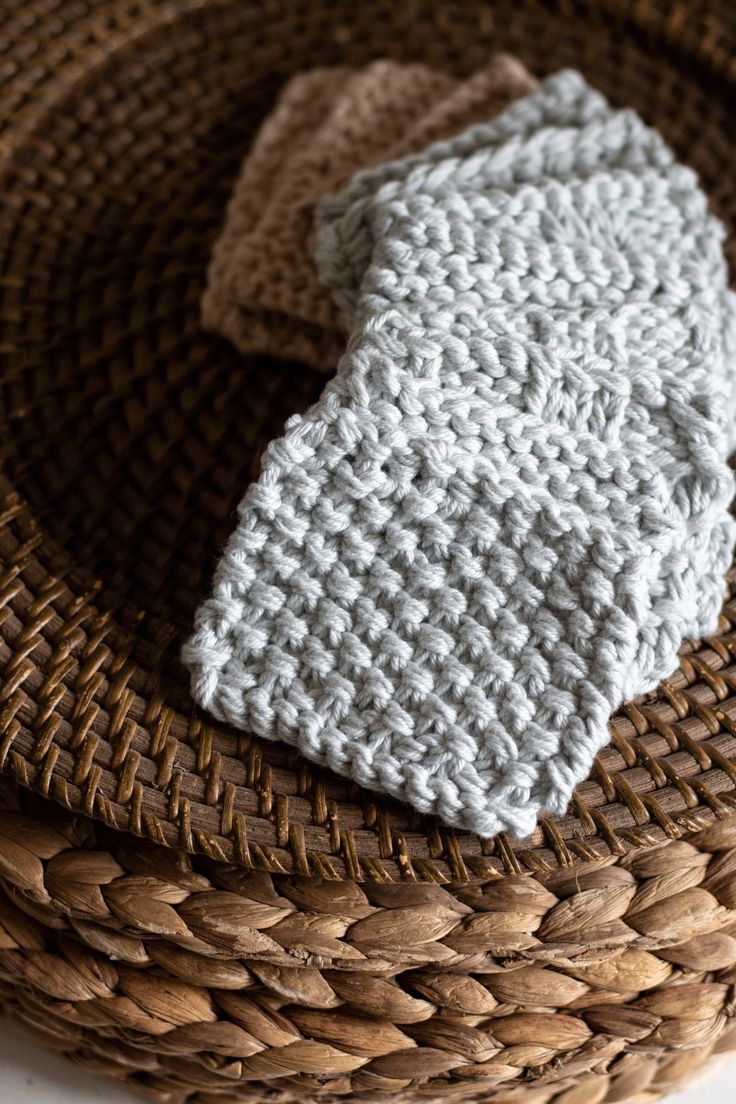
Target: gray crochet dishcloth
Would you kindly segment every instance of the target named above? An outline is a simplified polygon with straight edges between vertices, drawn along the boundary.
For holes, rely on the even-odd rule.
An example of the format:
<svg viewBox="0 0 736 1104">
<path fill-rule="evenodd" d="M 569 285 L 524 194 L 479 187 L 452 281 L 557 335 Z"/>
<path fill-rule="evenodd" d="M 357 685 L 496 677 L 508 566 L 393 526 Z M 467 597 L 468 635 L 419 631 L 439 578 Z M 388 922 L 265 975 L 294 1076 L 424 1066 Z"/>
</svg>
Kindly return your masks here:
<svg viewBox="0 0 736 1104">
<path fill-rule="evenodd" d="M 352 326 L 348 349 L 318 402 L 265 449 L 261 474 L 239 506 L 239 518 L 184 652 L 196 701 L 222 721 L 297 746 L 309 759 L 486 837 L 502 830 L 528 835 L 541 812 L 561 814 L 609 736 L 609 715 L 624 699 L 648 690 L 675 668 L 682 637 L 704 635 L 716 628 L 735 534 L 728 508 L 734 487 L 726 460 L 733 441 L 736 300 L 728 288 L 720 224 L 710 216 L 693 172 L 677 164 L 659 136 L 630 111 L 614 110 L 574 72 L 562 72 L 497 117 L 417 156 L 358 175 L 343 193 L 322 202 L 318 218 L 319 270 Z"/>
</svg>

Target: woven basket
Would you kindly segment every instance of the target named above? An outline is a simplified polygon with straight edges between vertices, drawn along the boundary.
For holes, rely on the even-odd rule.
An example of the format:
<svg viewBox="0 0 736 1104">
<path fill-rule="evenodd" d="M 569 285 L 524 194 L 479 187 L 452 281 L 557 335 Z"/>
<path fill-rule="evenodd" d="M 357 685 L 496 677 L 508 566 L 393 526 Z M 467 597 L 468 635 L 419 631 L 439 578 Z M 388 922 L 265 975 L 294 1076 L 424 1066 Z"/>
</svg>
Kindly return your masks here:
<svg viewBox="0 0 736 1104">
<path fill-rule="evenodd" d="M 584 1104 L 629 1100 L 649 1104 L 714 1053 L 736 1046 L 736 603 L 725 605 L 718 636 L 686 646 L 679 670 L 649 698 L 624 707 L 612 721 L 611 742 L 565 816 L 523 841 L 453 833 L 308 764 L 293 752 L 216 726 L 192 707 L 176 654 L 261 451 L 286 417 L 317 396 L 323 380 L 300 365 L 243 359 L 199 328 L 199 303 L 208 253 L 242 154 L 286 76 L 301 68 L 387 55 L 469 73 L 498 48 L 514 51 L 539 75 L 572 64 L 616 102 L 633 104 L 699 172 L 719 214 L 733 231 L 736 214 L 736 151 L 732 136 L 736 41 L 736 9 L 729 3 L 593 0 L 352 2 L 348 0 L 2 0 L 0 63 L 7 110 L 0 142 L 0 398 L 3 464 L 0 505 L 0 1003 L 51 1046 L 170 1102 L 417 1099 L 483 1099 L 498 1104 Z"/>
</svg>

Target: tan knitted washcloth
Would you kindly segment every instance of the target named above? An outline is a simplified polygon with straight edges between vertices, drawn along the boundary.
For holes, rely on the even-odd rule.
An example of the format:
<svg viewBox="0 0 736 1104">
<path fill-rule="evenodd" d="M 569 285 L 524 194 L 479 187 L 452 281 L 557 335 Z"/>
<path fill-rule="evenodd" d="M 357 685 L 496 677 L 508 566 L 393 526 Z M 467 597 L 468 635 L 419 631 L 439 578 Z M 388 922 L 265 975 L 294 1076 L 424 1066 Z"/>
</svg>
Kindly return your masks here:
<svg viewBox="0 0 736 1104">
<path fill-rule="evenodd" d="M 345 327 L 336 305 L 318 280 L 313 258 L 315 202 L 323 195 L 342 188 L 358 170 L 404 156 L 497 114 L 513 100 L 530 92 L 538 85 L 518 61 L 501 54 L 463 82 L 419 64 L 405 65 L 383 60 L 358 71 L 343 66 L 298 74 L 286 86 L 276 107 L 259 132 L 242 169 L 229 204 L 223 230 L 215 246 L 202 305 L 204 326 L 226 336 L 244 353 L 258 352 L 303 362 L 330 375 L 345 347 Z"/>
</svg>

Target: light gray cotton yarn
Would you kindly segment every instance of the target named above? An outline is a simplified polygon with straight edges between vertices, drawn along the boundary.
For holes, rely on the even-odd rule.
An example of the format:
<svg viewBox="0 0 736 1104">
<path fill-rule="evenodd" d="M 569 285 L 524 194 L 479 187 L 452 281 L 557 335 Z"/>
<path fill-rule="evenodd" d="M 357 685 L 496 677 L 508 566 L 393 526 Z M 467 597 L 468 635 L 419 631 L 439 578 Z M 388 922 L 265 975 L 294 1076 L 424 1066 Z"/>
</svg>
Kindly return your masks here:
<svg viewBox="0 0 736 1104">
<path fill-rule="evenodd" d="M 575 73 L 564 71 L 486 123 L 411 158 L 359 174 L 341 195 L 324 200 L 318 216 L 319 272 L 352 323 L 348 350 L 319 401 L 265 449 L 261 475 L 240 504 L 238 521 L 184 652 L 196 701 L 222 721 L 296 746 L 311 760 L 486 837 L 504 829 L 528 835 L 541 812 L 562 813 L 608 736 L 608 717 L 623 699 L 648 690 L 674 669 L 682 637 L 705 635 L 716 627 L 735 535 L 728 509 L 734 484 L 726 459 L 733 444 L 736 301 L 728 290 L 720 224 L 710 216 L 693 172 L 676 163 L 659 136 L 630 111 L 615 111 Z"/>
</svg>

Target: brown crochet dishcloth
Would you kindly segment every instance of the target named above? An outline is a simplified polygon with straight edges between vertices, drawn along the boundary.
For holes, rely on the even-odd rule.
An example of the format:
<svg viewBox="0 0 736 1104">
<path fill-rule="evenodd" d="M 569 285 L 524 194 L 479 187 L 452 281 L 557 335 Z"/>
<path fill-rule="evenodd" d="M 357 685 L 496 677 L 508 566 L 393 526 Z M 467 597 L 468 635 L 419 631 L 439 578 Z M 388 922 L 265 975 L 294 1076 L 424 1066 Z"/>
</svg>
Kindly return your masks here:
<svg viewBox="0 0 736 1104">
<path fill-rule="evenodd" d="M 403 65 L 382 59 L 358 71 L 345 67 L 318 69 L 295 76 L 288 82 L 274 110 L 263 125 L 245 161 L 228 206 L 223 230 L 215 245 L 202 304 L 204 326 L 229 338 L 242 351 L 298 360 L 331 375 L 345 347 L 345 327 L 330 294 L 319 283 L 313 258 L 315 202 L 323 195 L 342 188 L 358 170 L 416 152 L 431 143 L 493 116 L 515 99 L 534 90 L 538 84 L 515 58 L 500 54 L 463 82 L 419 64 Z"/>
</svg>

